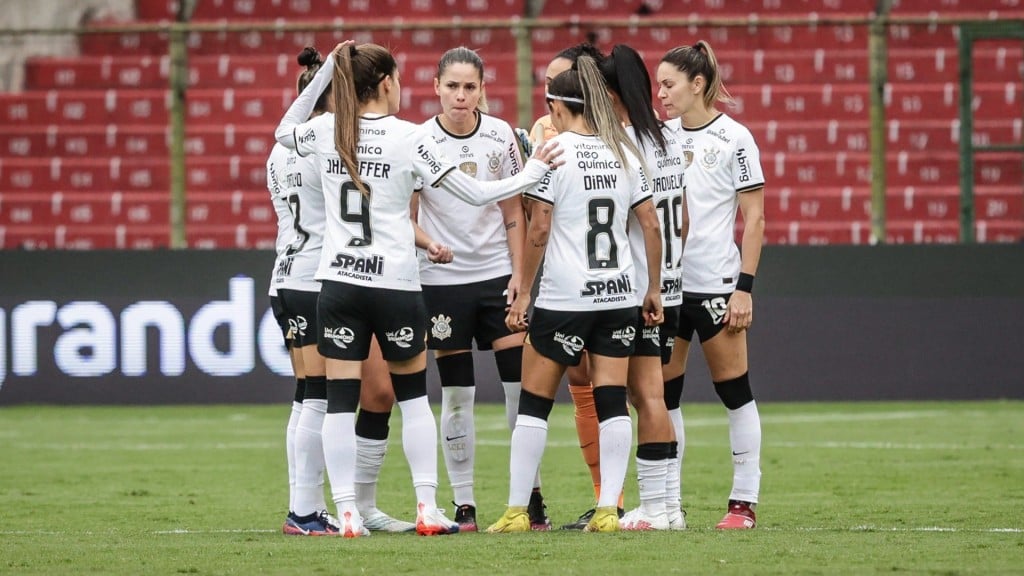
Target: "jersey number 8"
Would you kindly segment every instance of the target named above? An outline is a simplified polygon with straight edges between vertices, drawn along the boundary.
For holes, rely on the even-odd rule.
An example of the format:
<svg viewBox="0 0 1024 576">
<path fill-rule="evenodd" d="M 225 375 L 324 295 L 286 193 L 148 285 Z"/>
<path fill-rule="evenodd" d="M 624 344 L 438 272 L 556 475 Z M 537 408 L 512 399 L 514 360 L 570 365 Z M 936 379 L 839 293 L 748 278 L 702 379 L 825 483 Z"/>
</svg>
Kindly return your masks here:
<svg viewBox="0 0 1024 576">
<path fill-rule="evenodd" d="M 614 200 L 610 198 L 593 198 L 588 203 L 588 218 L 589 226 L 586 236 L 586 245 L 588 253 L 588 265 L 590 270 L 605 269 L 618 269 L 617 247 L 612 229 L 615 207 Z M 600 246 L 602 236 L 606 237 L 605 246 Z"/>
</svg>

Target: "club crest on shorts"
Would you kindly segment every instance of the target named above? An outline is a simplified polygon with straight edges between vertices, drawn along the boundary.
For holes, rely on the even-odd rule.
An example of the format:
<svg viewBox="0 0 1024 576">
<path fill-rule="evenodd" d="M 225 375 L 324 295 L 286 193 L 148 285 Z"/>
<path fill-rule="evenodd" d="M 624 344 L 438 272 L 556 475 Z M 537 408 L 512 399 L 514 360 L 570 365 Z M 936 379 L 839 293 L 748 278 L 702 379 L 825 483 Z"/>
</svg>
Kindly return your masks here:
<svg viewBox="0 0 1024 576">
<path fill-rule="evenodd" d="M 436 340 L 444 340 L 448 338 L 452 335 L 451 322 L 451 317 L 440 314 L 431 318 L 432 323 L 431 334 Z"/>
<path fill-rule="evenodd" d="M 324 338 L 331 341 L 340 348 L 347 349 L 347 344 L 350 344 L 354 339 L 354 334 L 352 330 L 346 327 L 330 328 L 325 327 L 324 332 Z"/>
<path fill-rule="evenodd" d="M 499 151 L 495 151 L 487 154 L 488 162 L 488 169 L 491 174 L 498 174 L 499 170 L 501 166 L 501 159 L 502 155 Z"/>
</svg>

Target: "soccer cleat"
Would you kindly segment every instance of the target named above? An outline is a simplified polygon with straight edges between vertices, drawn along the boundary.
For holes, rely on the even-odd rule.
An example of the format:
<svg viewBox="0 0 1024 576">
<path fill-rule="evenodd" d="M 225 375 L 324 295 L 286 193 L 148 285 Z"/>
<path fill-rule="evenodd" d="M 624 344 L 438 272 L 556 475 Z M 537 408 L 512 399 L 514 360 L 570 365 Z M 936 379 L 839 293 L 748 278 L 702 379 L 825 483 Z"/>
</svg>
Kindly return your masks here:
<svg viewBox="0 0 1024 576">
<path fill-rule="evenodd" d="M 416 524 L 394 518 L 375 507 L 369 509 L 363 516 L 363 526 L 371 531 L 394 533 L 401 533 L 416 531 Z"/>
<path fill-rule="evenodd" d="M 642 508 L 638 507 L 626 513 L 619 521 L 620 530 L 632 531 L 669 530 L 670 526 L 669 518 L 667 513 L 652 515 L 645 513 Z"/>
<path fill-rule="evenodd" d="M 455 512 L 454 521 L 459 527 L 459 532 L 474 532 L 478 531 L 476 516 L 476 509 L 474 505 L 465 504 L 463 505 L 458 505 Z"/>
<path fill-rule="evenodd" d="M 551 522 L 549 518 L 546 514 L 546 506 L 543 501 L 543 498 L 539 490 L 534 490 L 531 494 L 527 511 L 529 517 L 532 531 L 549 531 L 551 528 Z"/>
<path fill-rule="evenodd" d="M 669 524 L 669 530 L 675 530 L 677 531 L 686 530 L 687 526 L 685 517 L 686 515 L 685 511 L 678 509 L 669 509 L 667 513 Z"/>
<path fill-rule="evenodd" d="M 504 533 L 527 532 L 531 532 L 531 524 L 529 515 L 527 511 L 527 507 L 517 506 L 510 506 L 499 520 L 486 529 L 488 533 Z"/>
<path fill-rule="evenodd" d="M 575 521 L 561 526 L 561 530 L 583 530 L 587 525 L 595 512 L 595 508 L 591 508 L 579 516 L 579 518 Z"/>
<path fill-rule="evenodd" d="M 442 510 L 437 508 L 427 508 L 421 502 L 418 506 L 416 529 L 417 534 L 426 536 L 456 534 L 460 529 L 459 525 L 445 517 Z"/>
<path fill-rule="evenodd" d="M 612 506 L 606 507 L 597 507 L 586 526 L 583 530 L 586 532 L 598 532 L 603 533 L 619 531 L 619 521 L 620 519 L 619 508 Z"/>
<path fill-rule="evenodd" d="M 576 521 L 561 526 L 561 530 L 584 530 L 594 515 L 596 510 L 594 507 L 584 512 Z M 624 510 L 621 508 L 617 508 L 618 517 L 621 518 L 624 514 Z"/>
<path fill-rule="evenodd" d="M 326 510 L 323 510 L 319 512 L 323 517 L 325 522 L 340 532 L 341 528 L 341 525 L 338 519 L 332 515 Z"/>
<path fill-rule="evenodd" d="M 346 511 L 343 515 L 343 526 L 340 531 L 342 536 L 346 538 L 355 538 L 359 537 L 370 536 L 370 532 L 364 525 L 358 512 L 354 514 L 350 511 Z"/>
<path fill-rule="evenodd" d="M 339 535 L 339 530 L 337 524 L 332 524 L 330 515 L 324 511 L 320 511 L 301 517 L 297 516 L 293 513 L 290 513 L 282 530 L 284 534 L 292 535 L 313 536 L 335 536 Z"/>
<path fill-rule="evenodd" d="M 755 504 L 747 502 L 734 500 L 730 500 L 727 514 L 723 518 L 716 526 L 716 529 L 728 530 L 737 529 L 753 529 L 756 525 L 756 518 L 754 510 Z"/>
</svg>

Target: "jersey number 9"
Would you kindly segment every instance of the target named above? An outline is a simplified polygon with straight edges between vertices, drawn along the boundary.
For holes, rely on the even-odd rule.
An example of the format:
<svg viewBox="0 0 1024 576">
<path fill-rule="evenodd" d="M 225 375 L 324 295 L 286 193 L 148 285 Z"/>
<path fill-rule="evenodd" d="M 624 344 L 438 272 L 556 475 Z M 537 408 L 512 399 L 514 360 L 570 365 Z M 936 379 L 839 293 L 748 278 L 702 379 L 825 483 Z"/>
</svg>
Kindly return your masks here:
<svg viewBox="0 0 1024 576">
<path fill-rule="evenodd" d="M 341 219 L 345 222 L 361 225 L 362 236 L 353 236 L 346 246 L 353 247 L 364 247 L 372 244 L 373 236 L 370 220 L 370 197 L 371 191 L 369 185 L 363 183 L 368 193 L 364 195 L 353 182 L 347 181 L 341 184 L 340 196 L 341 209 L 340 213 Z M 352 210 L 358 205 L 358 211 Z"/>
</svg>

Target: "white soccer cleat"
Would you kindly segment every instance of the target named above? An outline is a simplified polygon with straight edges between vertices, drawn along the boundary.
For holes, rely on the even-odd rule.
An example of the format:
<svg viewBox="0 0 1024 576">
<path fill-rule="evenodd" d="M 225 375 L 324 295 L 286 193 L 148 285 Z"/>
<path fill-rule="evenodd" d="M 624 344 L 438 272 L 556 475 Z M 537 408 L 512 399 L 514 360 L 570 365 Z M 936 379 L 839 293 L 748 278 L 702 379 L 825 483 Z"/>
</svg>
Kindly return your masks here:
<svg viewBox="0 0 1024 576">
<path fill-rule="evenodd" d="M 398 533 L 411 532 L 416 530 L 416 524 L 400 520 L 392 517 L 375 507 L 366 511 L 363 515 L 363 526 L 371 531 L 394 533 Z"/>
<path fill-rule="evenodd" d="M 620 530 L 627 531 L 669 530 L 670 526 L 668 514 L 664 513 L 653 515 L 648 514 L 638 507 L 626 513 L 619 521 Z"/>
<path fill-rule="evenodd" d="M 675 509 L 669 509 L 667 512 L 669 523 L 669 530 L 674 530 L 679 531 L 687 529 L 687 526 L 685 516 L 685 512 L 677 508 Z"/>
<path fill-rule="evenodd" d="M 365 526 L 359 513 L 347 511 L 342 514 L 342 518 L 338 520 L 341 525 L 340 535 L 346 538 L 354 538 L 370 536 L 370 532 Z"/>
<path fill-rule="evenodd" d="M 458 524 L 444 516 L 443 510 L 436 508 L 427 508 L 421 502 L 418 506 L 418 512 L 416 526 L 416 532 L 420 535 L 426 536 L 456 534 L 460 529 Z"/>
</svg>

